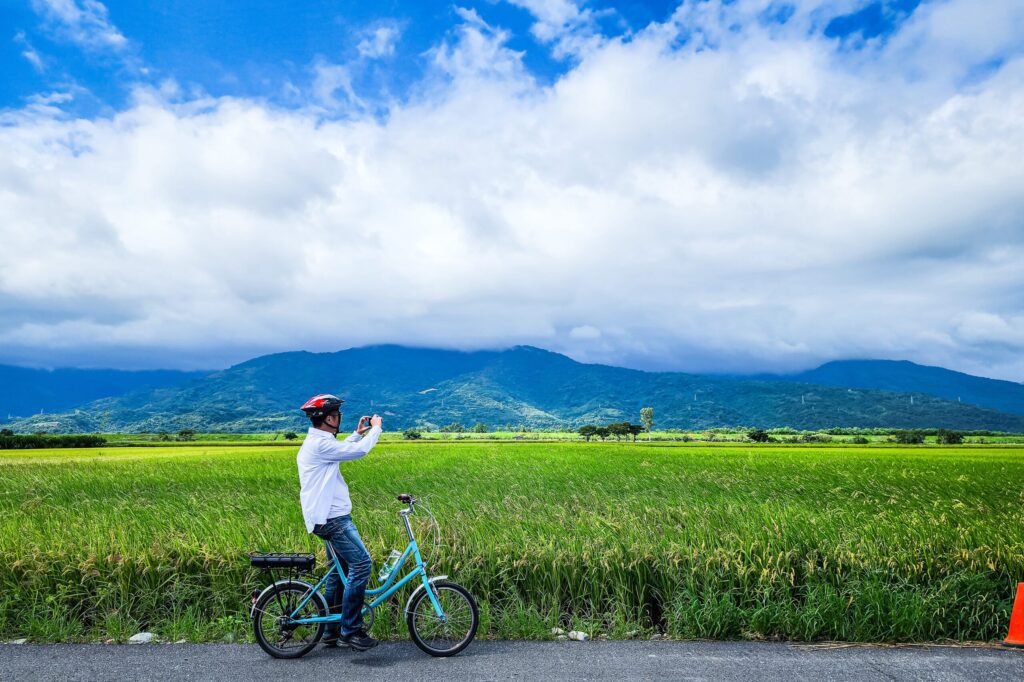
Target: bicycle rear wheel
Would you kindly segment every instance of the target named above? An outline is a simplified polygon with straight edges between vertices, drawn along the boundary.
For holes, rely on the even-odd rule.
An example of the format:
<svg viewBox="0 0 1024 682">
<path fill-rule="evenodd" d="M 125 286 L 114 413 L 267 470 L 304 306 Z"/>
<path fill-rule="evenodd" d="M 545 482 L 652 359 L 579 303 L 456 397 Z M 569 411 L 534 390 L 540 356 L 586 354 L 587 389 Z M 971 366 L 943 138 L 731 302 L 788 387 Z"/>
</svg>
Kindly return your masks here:
<svg viewBox="0 0 1024 682">
<path fill-rule="evenodd" d="M 299 658 L 314 648 L 324 634 L 325 623 L 290 625 L 290 616 L 301 601 L 312 590 L 312 586 L 301 582 L 289 582 L 274 586 L 262 594 L 253 607 L 252 618 L 255 637 L 261 648 L 274 658 Z M 327 616 L 328 612 L 326 602 L 320 592 L 314 592 L 312 596 L 295 615 L 296 619 Z"/>
<path fill-rule="evenodd" d="M 463 586 L 447 581 L 437 581 L 431 584 L 431 588 L 446 617 L 443 621 L 437 615 L 426 590 L 420 590 L 414 595 L 407 608 L 406 619 L 411 638 L 420 649 L 432 656 L 445 657 L 457 654 L 468 646 L 474 638 L 479 624 L 478 607 L 471 594 Z"/>
</svg>

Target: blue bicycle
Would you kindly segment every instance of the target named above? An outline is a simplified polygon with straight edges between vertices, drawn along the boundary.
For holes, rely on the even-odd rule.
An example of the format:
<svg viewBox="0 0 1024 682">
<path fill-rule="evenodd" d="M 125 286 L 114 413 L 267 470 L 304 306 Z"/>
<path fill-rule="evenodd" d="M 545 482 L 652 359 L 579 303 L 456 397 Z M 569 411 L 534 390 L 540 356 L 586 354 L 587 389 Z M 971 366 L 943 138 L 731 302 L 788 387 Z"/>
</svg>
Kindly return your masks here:
<svg viewBox="0 0 1024 682">
<path fill-rule="evenodd" d="M 429 577 L 408 517 L 415 513 L 416 499 L 406 493 L 396 498 L 408 507 L 400 511 L 410 542 L 380 586 L 366 591 L 368 602 L 364 605 L 363 614 L 367 632 L 372 627 L 376 608 L 407 584 L 419 577 L 420 583 L 409 597 L 405 607 L 406 622 L 411 638 L 420 649 L 433 656 L 443 657 L 455 655 L 467 647 L 475 637 L 479 620 L 478 607 L 472 595 L 462 586 L 447 580 L 447 574 Z M 327 544 L 329 570 L 314 586 L 299 577 L 312 573 L 315 563 L 314 554 L 250 554 L 251 565 L 270 574 L 272 583 L 261 591 L 253 593 L 251 616 L 256 639 L 265 652 L 276 658 L 299 658 L 313 649 L 321 639 L 328 623 L 341 623 L 341 613 L 331 614 L 321 590 L 333 570 L 337 571 L 344 585 L 348 582 L 340 561 Z M 414 566 L 410 572 L 396 580 L 409 556 L 414 558 Z M 288 577 L 274 581 L 275 571 L 287 571 Z"/>
</svg>

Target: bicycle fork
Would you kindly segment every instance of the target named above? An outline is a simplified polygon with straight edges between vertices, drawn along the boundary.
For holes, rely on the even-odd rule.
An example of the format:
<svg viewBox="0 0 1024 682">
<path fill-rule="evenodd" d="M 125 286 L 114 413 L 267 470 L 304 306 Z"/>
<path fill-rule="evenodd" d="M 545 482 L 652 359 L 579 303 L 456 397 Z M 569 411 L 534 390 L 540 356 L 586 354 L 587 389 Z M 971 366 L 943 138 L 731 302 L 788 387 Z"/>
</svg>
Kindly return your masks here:
<svg viewBox="0 0 1024 682">
<path fill-rule="evenodd" d="M 414 556 L 417 565 L 421 572 L 421 577 L 423 589 L 425 589 L 437 616 L 443 623 L 447 623 L 447 618 L 438 600 L 432 585 L 432 580 L 438 579 L 442 576 L 433 579 L 429 578 L 427 573 L 426 566 L 422 558 L 409 521 L 409 511 L 405 510 L 399 512 L 402 517 L 410 542 L 413 547 Z"/>
</svg>

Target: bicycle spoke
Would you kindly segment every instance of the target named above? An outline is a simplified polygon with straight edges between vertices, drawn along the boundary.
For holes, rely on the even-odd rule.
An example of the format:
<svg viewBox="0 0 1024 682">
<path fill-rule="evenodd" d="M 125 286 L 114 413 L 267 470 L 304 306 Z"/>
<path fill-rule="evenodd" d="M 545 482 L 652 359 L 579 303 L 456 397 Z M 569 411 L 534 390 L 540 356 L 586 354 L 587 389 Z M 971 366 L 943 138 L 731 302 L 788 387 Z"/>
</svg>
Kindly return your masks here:
<svg viewBox="0 0 1024 682">
<path fill-rule="evenodd" d="M 264 604 L 264 608 L 255 610 L 258 626 L 265 640 L 275 648 L 284 652 L 297 650 L 306 646 L 315 638 L 318 628 L 318 624 L 307 624 L 291 625 L 292 613 L 296 619 L 314 617 L 320 615 L 313 599 L 308 599 L 299 611 L 295 613 L 296 606 L 308 595 L 308 590 L 285 588 L 276 592 L 273 599 Z"/>
<path fill-rule="evenodd" d="M 438 616 L 429 597 L 420 600 L 412 616 L 415 622 L 417 632 L 426 645 L 439 651 L 454 648 L 468 637 L 472 631 L 473 616 L 470 604 L 460 592 L 442 586 L 434 591 L 434 595 L 445 615 L 445 620 Z"/>
</svg>

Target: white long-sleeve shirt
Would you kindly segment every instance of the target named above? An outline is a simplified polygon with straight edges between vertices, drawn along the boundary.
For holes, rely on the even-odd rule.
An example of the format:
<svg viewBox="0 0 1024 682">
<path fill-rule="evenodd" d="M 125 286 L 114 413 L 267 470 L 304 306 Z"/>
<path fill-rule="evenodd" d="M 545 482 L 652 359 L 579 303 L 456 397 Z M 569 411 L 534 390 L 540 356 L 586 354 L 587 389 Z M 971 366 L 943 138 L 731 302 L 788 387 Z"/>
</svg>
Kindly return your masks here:
<svg viewBox="0 0 1024 682">
<path fill-rule="evenodd" d="M 357 459 L 366 455 L 377 442 L 382 432 L 382 428 L 374 427 L 363 437 L 356 432 L 341 442 L 331 433 L 311 427 L 297 455 L 297 462 L 300 484 L 300 500 L 304 518 L 308 532 L 312 532 L 315 525 L 324 523 L 328 518 L 349 514 L 352 506 L 347 485 L 340 472 L 338 462 Z"/>
</svg>

